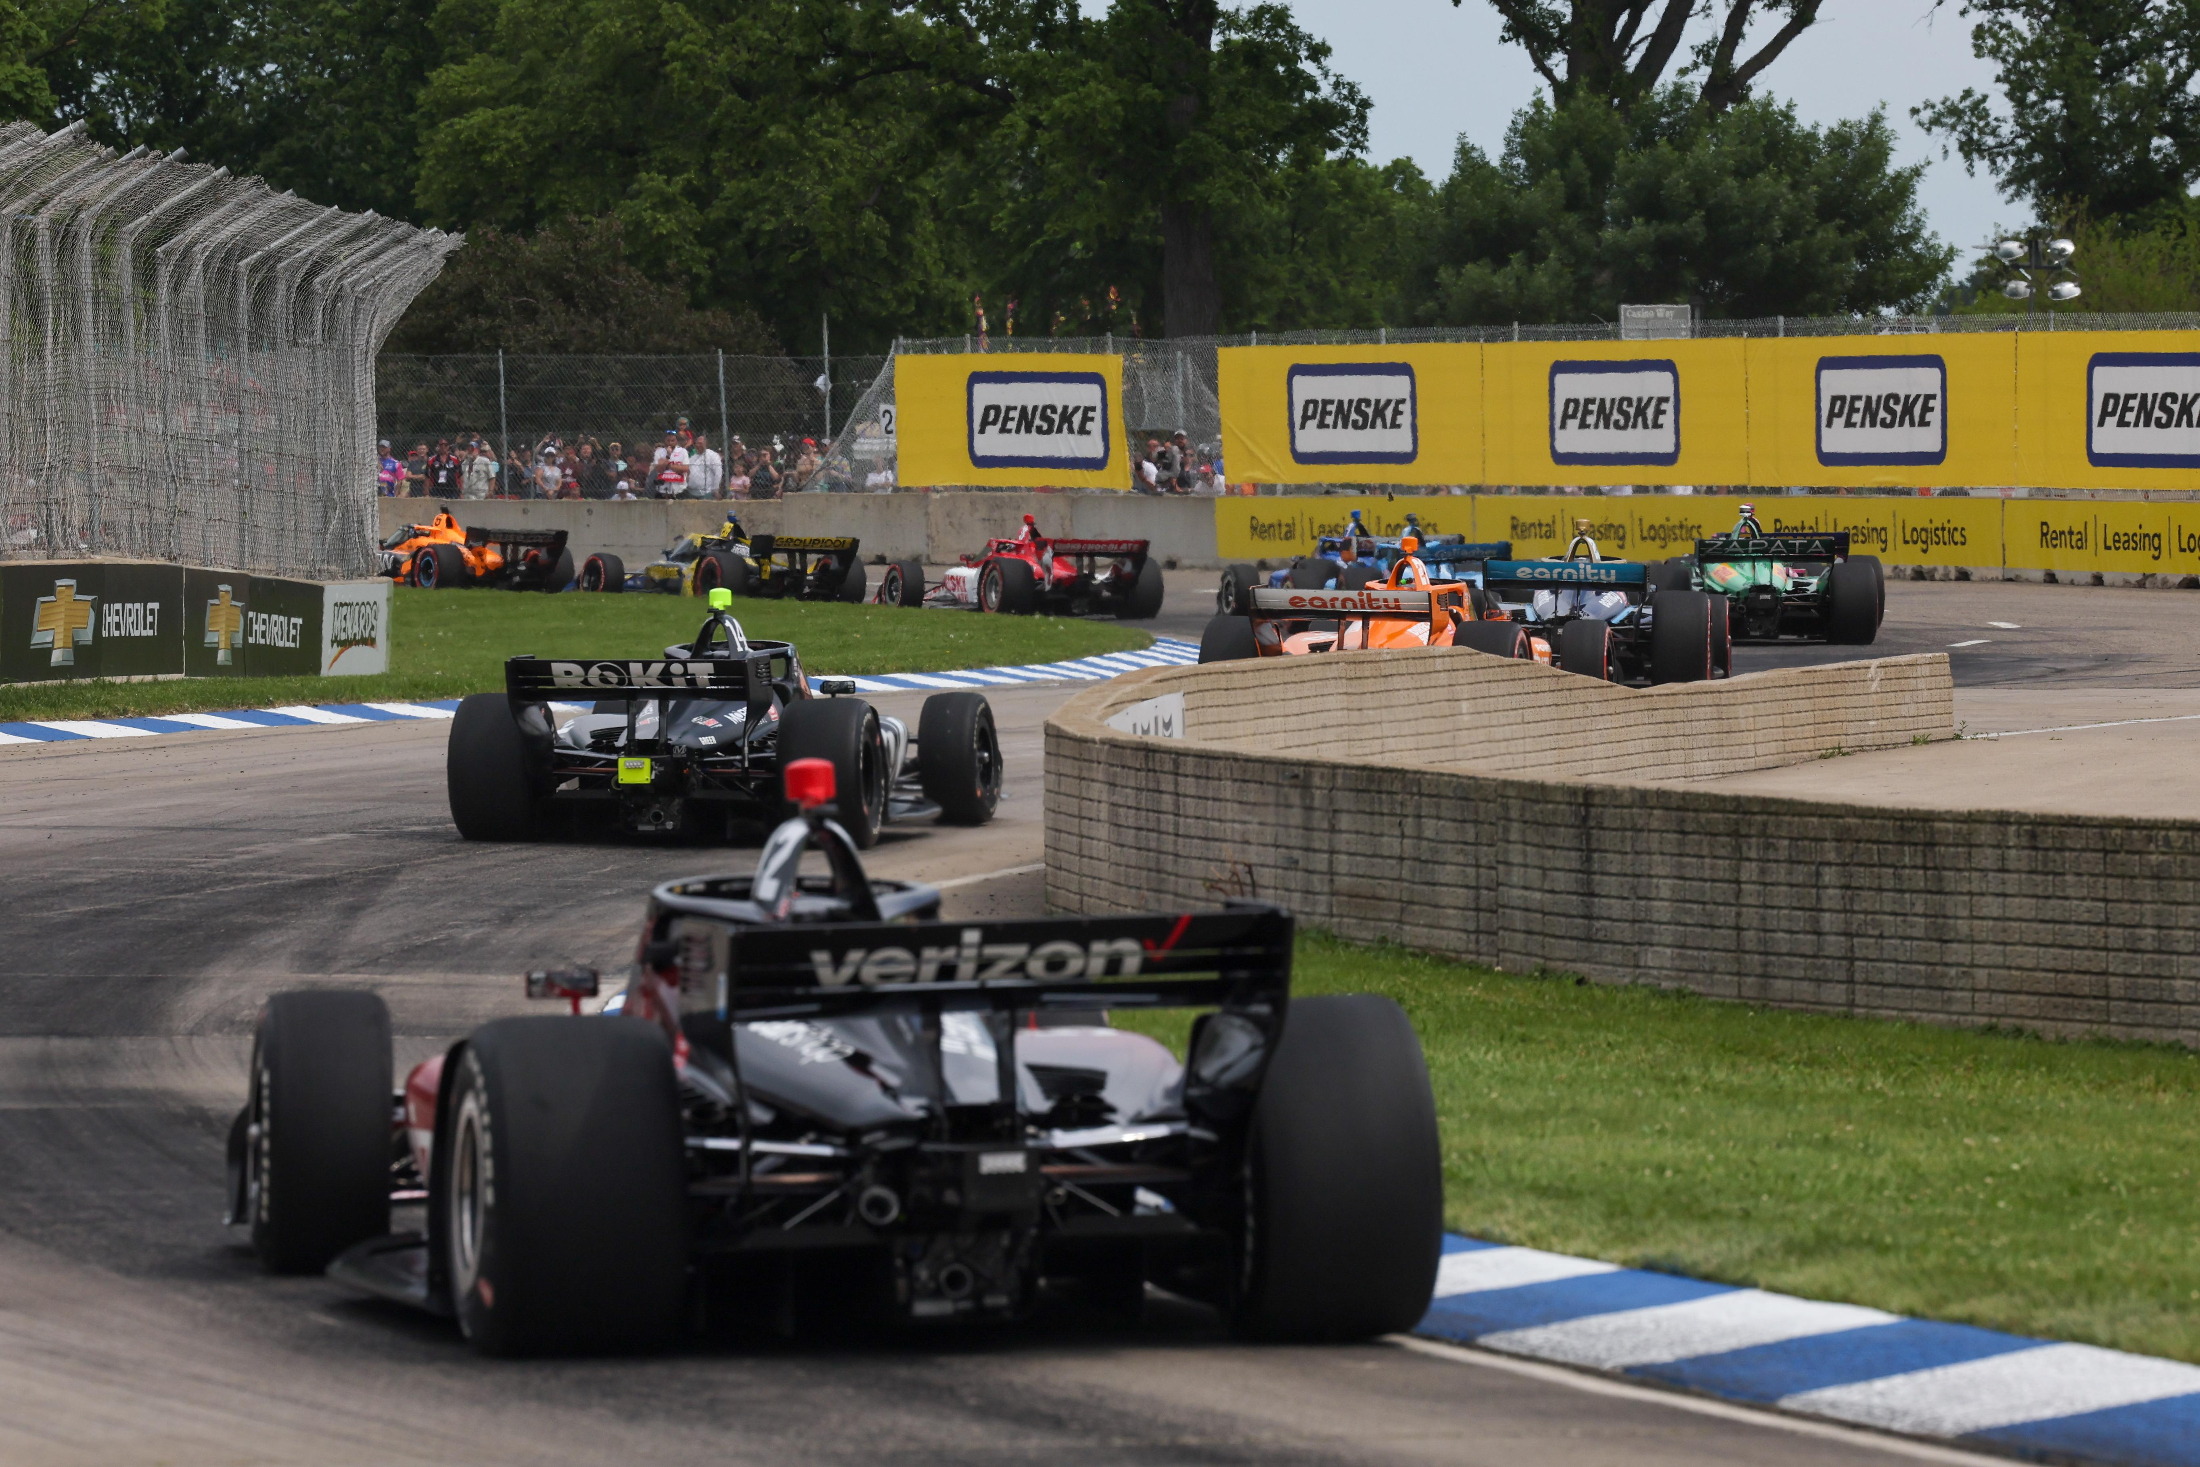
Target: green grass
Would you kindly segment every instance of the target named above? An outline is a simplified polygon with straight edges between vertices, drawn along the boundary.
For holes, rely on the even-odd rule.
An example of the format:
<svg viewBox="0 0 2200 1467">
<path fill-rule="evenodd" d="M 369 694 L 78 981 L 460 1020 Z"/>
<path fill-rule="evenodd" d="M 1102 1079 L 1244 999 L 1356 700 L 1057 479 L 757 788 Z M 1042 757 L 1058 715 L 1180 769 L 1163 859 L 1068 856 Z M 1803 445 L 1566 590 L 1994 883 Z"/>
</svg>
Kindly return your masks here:
<svg viewBox="0 0 2200 1467">
<path fill-rule="evenodd" d="M 502 660 L 516 654 L 624 657 L 661 656 L 664 645 L 690 640 L 707 612 L 697 599 L 656 595 L 547 595 L 480 590 L 430 592 L 400 586 L 393 592 L 391 672 L 371 677 L 172 680 L 142 683 L 83 682 L 0 687 L 0 721 L 145 715 L 301 703 L 437 699 L 502 688 Z M 751 637 L 794 641 L 809 674 L 868 674 L 1048 662 L 1146 646 L 1149 634 L 1113 622 L 1042 616 L 1010 617 L 851 605 L 757 600 L 736 603 L 735 614 Z"/>
<path fill-rule="evenodd" d="M 1448 1226 L 1475 1236 L 1905 1313 L 2200 1362 L 2200 1188 L 2200 1054 L 2170 1046 L 2072 1042 L 1760 1009 L 1649 989 L 1584 985 L 1568 977 L 1520 977 L 1309 933 L 1300 942 L 1293 986 L 1297 992 L 1372 991 L 1394 996 L 1414 1019 L 1428 1056 L 1442 1124 Z M 1181 1027 L 1153 1030 L 1181 1044 Z"/>
</svg>

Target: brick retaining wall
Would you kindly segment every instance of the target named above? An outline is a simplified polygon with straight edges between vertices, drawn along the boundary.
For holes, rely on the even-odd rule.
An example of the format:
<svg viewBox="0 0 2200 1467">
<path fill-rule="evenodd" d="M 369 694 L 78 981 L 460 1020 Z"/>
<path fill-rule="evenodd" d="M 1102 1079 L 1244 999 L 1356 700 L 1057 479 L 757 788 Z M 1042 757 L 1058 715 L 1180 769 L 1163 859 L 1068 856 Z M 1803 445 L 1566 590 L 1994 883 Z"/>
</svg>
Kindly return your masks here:
<svg viewBox="0 0 2200 1467">
<path fill-rule="evenodd" d="M 1938 656 L 1802 669 L 1648 692 L 1492 676 L 1465 654 L 1430 651 L 1160 670 L 1082 692 L 1046 724 L 1046 878 L 1049 903 L 1075 912 L 1121 911 L 1256 895 L 1350 939 L 1383 940 L 1516 971 L 1553 969 L 1793 1008 L 2200 1045 L 2200 824 L 2001 812 L 1879 809 L 1618 782 L 1611 767 L 1622 755 L 1577 756 L 1564 749 L 1568 731 L 1639 708 L 1636 778 L 1687 760 L 1691 727 L 1718 730 L 1700 742 L 1740 768 L 1798 761 L 1812 742 L 1871 748 L 1949 730 L 1946 660 Z M 1101 722 L 1123 705 L 1170 690 L 1186 693 L 1186 739 L 1138 738 Z M 1447 719 L 1456 739 L 1507 770 L 1437 759 Z M 1479 716 L 1461 719 L 1452 681 L 1491 690 Z"/>
</svg>

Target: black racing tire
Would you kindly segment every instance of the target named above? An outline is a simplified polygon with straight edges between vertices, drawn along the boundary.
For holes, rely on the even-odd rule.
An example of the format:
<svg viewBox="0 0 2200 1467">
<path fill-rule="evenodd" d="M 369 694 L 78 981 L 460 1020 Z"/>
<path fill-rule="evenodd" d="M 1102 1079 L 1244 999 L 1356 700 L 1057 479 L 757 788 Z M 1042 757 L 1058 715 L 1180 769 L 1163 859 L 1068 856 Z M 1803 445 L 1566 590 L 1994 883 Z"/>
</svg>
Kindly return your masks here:
<svg viewBox="0 0 2200 1467">
<path fill-rule="evenodd" d="M 1495 600 L 1484 587 L 1470 584 L 1468 590 L 1470 605 L 1477 620 L 1488 620 L 1495 607 Z"/>
<path fill-rule="evenodd" d="M 482 841 L 528 840 L 537 834 L 538 756 L 523 733 L 509 698 L 502 694 L 477 694 L 464 697 L 454 716 L 446 750 L 448 803 L 453 821 L 464 839 Z"/>
<path fill-rule="evenodd" d="M 382 998 L 371 992 L 336 990 L 278 992 L 267 1001 L 256 1029 L 243 1141 L 244 1206 L 253 1248 L 269 1271 L 285 1274 L 318 1273 L 347 1248 L 388 1232 L 392 1144 L 391 1109 L 393 1067 L 390 1020 Z"/>
<path fill-rule="evenodd" d="M 1653 594 L 1667 590 L 1686 591 L 1691 590 L 1691 574 L 1694 564 L 1689 558 L 1673 557 L 1648 565 L 1649 588 Z"/>
<path fill-rule="evenodd" d="M 876 711 L 862 698 L 796 698 L 782 707 L 777 742 L 781 768 L 800 758 L 823 758 L 834 765 L 837 795 L 830 811 L 860 850 L 873 846 L 886 816 L 888 793 L 896 772 L 885 768 L 886 754 Z"/>
<path fill-rule="evenodd" d="M 1307 590 L 1321 590 L 1336 577 L 1339 567 L 1338 562 L 1318 557 L 1307 557 L 1295 561 L 1289 574 L 1289 584 L 1292 589 Z"/>
<path fill-rule="evenodd" d="M 834 597 L 837 601 L 848 604 L 859 604 L 863 601 L 867 585 L 867 568 L 860 559 L 853 559 Z"/>
<path fill-rule="evenodd" d="M 1613 674 L 1613 638 L 1610 624 L 1601 620 L 1583 618 L 1568 622 L 1560 629 L 1556 660 L 1561 670 L 1610 682 Z"/>
<path fill-rule="evenodd" d="M 1218 588 L 1216 609 L 1219 614 L 1243 614 L 1251 610 L 1251 592 L 1265 580 L 1254 566 L 1242 563 L 1233 563 L 1224 570 Z"/>
<path fill-rule="evenodd" d="M 880 596 L 881 604 L 906 608 L 921 606 L 925 592 L 925 577 L 921 564 L 913 561 L 890 563 L 884 570 Z"/>
<path fill-rule="evenodd" d="M 1885 607 L 1885 577 L 1884 568 L 1879 558 L 1871 555 L 1851 555 L 1846 563 L 1868 565 L 1872 571 L 1877 590 L 1877 611 L 1875 626 L 1883 623 Z"/>
<path fill-rule="evenodd" d="M 1136 579 L 1126 596 L 1117 603 L 1117 616 L 1122 619 L 1148 620 L 1158 615 L 1162 607 L 1165 589 L 1162 569 L 1157 561 L 1149 558 L 1142 563 Z"/>
<path fill-rule="evenodd" d="M 738 598 L 750 594 L 752 579 L 750 565 L 743 557 L 724 551 L 706 551 L 698 559 L 694 573 L 696 594 L 707 597 L 709 591 L 723 586 Z"/>
<path fill-rule="evenodd" d="M 980 609 L 986 612 L 1015 615 L 1030 615 L 1036 610 L 1037 596 L 1036 579 L 1030 566 L 1019 560 L 996 557 L 985 564 L 979 578 L 978 597 Z"/>
<path fill-rule="evenodd" d="M 1202 633 L 1198 661 L 1202 663 L 1253 659 L 1259 655 L 1251 620 L 1247 616 L 1219 613 L 1210 619 Z"/>
<path fill-rule="evenodd" d="M 1852 645 L 1867 645 L 1875 641 L 1879 623 L 1879 591 L 1872 566 L 1850 560 L 1834 564 L 1828 574 L 1826 596 L 1826 620 L 1829 642 Z"/>
<path fill-rule="evenodd" d="M 928 696 L 921 708 L 917 736 L 918 769 L 925 798 L 940 806 L 943 823 L 972 826 L 983 825 L 994 817 L 1001 789 L 1003 769 L 999 741 L 988 699 L 978 692 L 956 691 Z"/>
<path fill-rule="evenodd" d="M 439 541 L 416 552 L 413 561 L 413 580 L 417 587 L 430 590 L 462 587 L 468 584 L 470 577 L 464 556 L 459 546 Z"/>
<path fill-rule="evenodd" d="M 1261 1085 L 1248 1137 L 1244 1224 L 1236 1244 L 1239 1285 L 1230 1315 L 1235 1332 L 1259 1338 L 1315 1341 L 1360 1339 L 1414 1328 L 1428 1310 L 1442 1244 L 1442 1178 L 1435 1107 L 1421 1046 L 1402 1008 L 1384 996 L 1357 994 L 1294 999 L 1287 1008 L 1282 1036 Z"/>
<path fill-rule="evenodd" d="M 575 566 L 570 548 L 561 548 L 556 560 L 552 565 L 541 589 L 546 592 L 555 593 L 563 592 L 575 582 Z"/>
<path fill-rule="evenodd" d="M 1653 618 L 1650 641 L 1650 675 L 1653 684 L 1701 681 L 1711 677 L 1714 665 L 1713 596 L 1702 592 L 1667 591 L 1659 593 L 1652 601 Z"/>
<path fill-rule="evenodd" d="M 1383 580 L 1383 573 L 1375 567 L 1362 563 L 1357 562 L 1340 567 L 1335 576 L 1338 590 L 1358 590 Z"/>
<path fill-rule="evenodd" d="M 1731 676 L 1732 658 L 1732 625 L 1734 606 L 1731 598 L 1721 593 L 1706 593 L 1709 597 L 1713 661 L 1714 672 L 1721 677 Z"/>
<path fill-rule="evenodd" d="M 1514 660 L 1531 660 L 1533 655 L 1525 625 L 1517 622 L 1473 621 L 1456 626 L 1452 645 Z"/>
<path fill-rule="evenodd" d="M 657 1026 L 625 1020 L 530 1017 L 494 1020 L 478 1029 L 450 1064 L 431 1209 L 432 1245 L 441 1252 L 459 1325 L 478 1352 L 498 1356 L 662 1349 L 678 1332 L 686 1296 L 688 1226 L 681 1112 L 669 1045 Z"/>
<path fill-rule="evenodd" d="M 590 592 L 620 593 L 625 590 L 625 575 L 622 557 L 609 553 L 599 553 L 589 557 L 582 565 L 579 577 L 579 589 Z"/>
</svg>

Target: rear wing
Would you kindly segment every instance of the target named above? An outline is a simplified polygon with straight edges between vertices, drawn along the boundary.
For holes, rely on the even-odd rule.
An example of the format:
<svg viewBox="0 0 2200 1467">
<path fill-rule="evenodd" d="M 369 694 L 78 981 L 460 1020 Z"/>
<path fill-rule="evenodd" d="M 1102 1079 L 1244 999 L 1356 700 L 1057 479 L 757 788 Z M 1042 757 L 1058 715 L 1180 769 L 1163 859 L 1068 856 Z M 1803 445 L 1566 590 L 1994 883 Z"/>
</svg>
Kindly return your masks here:
<svg viewBox="0 0 2200 1467">
<path fill-rule="evenodd" d="M 653 909 L 676 953 L 685 1011 L 715 1007 L 720 1021 L 890 1013 L 1081 1011 L 1213 1006 L 1278 1023 L 1288 994 L 1294 927 L 1290 915 L 1266 904 L 1234 903 L 1224 911 L 1110 917 L 911 922 L 754 923 L 741 920 L 735 904 L 702 894 L 709 881 L 667 883 L 653 892 Z"/>
<path fill-rule="evenodd" d="M 1725 562 L 1759 560 L 1795 561 L 1844 560 L 1850 556 L 1850 536 L 1848 532 L 1800 532 L 1748 538 L 1723 535 L 1695 541 L 1695 554 L 1699 559 Z"/>
<path fill-rule="evenodd" d="M 1641 563 L 1532 560 L 1500 560 L 1486 561 L 1483 568 L 1485 584 L 1492 582 L 1514 583 L 1534 586 L 1641 587 L 1647 583 L 1647 567 Z"/>
<path fill-rule="evenodd" d="M 857 537 L 792 536 L 775 535 L 770 537 L 758 536 L 752 538 L 752 545 L 758 540 L 767 540 L 772 547 L 781 550 L 820 552 L 855 552 L 861 543 Z"/>
<path fill-rule="evenodd" d="M 1452 563 L 1462 561 L 1509 561 L 1512 557 L 1512 542 L 1467 542 L 1448 540 L 1424 542 L 1416 556 L 1427 563 Z"/>
<path fill-rule="evenodd" d="M 1044 542 L 1052 553 L 1074 556 L 1145 556 L 1151 543 L 1147 540 L 1051 539 Z"/>
<path fill-rule="evenodd" d="M 506 664 L 506 692 L 513 701 L 541 702 L 555 698 L 618 701 L 709 697 L 729 700 L 754 699 L 759 690 L 768 706 L 770 695 L 770 662 L 774 651 L 760 648 L 744 654 L 686 660 L 510 658 Z"/>
<path fill-rule="evenodd" d="M 466 530 L 466 542 L 470 547 L 491 544 L 527 548 L 540 548 L 550 551 L 553 556 L 565 548 L 568 538 L 567 530 L 505 529 L 472 527 Z"/>
<path fill-rule="evenodd" d="M 1324 618 L 1344 616 L 1369 616 L 1429 619 L 1437 593 L 1429 590 L 1371 586 L 1354 590 L 1304 590 L 1287 588 L 1257 587 L 1251 591 L 1251 614 L 1256 617 L 1277 618 Z"/>
</svg>

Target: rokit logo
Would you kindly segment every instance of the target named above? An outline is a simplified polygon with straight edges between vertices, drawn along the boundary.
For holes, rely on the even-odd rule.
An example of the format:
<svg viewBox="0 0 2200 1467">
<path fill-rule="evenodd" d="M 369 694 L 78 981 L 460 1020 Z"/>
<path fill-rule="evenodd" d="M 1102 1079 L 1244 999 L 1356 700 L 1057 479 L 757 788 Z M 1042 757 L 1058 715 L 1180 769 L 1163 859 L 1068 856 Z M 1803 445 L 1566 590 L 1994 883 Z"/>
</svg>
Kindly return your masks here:
<svg viewBox="0 0 2200 1467">
<path fill-rule="evenodd" d="M 1040 943 L 986 943 L 981 928 L 964 928 L 956 944 L 947 946 L 855 948 L 837 954 L 827 949 L 814 949 L 808 954 L 818 987 L 896 983 L 983 982 L 1010 980 L 1062 981 L 1136 975 L 1142 970 L 1143 950 L 1136 938 L 1094 939 L 1088 945 L 1065 940 Z"/>
<path fill-rule="evenodd" d="M 1947 371 L 1940 355 L 1821 357 L 1817 363 L 1816 440 L 1818 461 L 1827 466 L 1936 465 L 1946 462 Z"/>
<path fill-rule="evenodd" d="M 1556 361 L 1549 370 L 1550 452 L 1554 464 L 1598 466 L 1675 465 L 1680 457 L 1680 396 L 1677 365 L 1672 360 Z"/>
<path fill-rule="evenodd" d="M 2087 449 L 2090 464 L 2100 467 L 2200 468 L 2200 353 L 2096 353 L 2088 366 Z"/>
<path fill-rule="evenodd" d="M 1111 457 L 1111 431 L 1107 384 L 1099 373 L 971 372 L 967 388 L 969 457 L 974 467 L 1105 470 Z"/>
<path fill-rule="evenodd" d="M 725 665 L 708 662 L 621 662 L 601 661 L 590 663 L 554 661 L 548 663 L 552 685 L 558 688 L 688 688 L 705 689 L 713 686 L 713 669 Z"/>
<path fill-rule="evenodd" d="M 1417 460 L 1417 383 L 1412 367 L 1405 363 L 1294 364 L 1287 375 L 1293 461 L 1302 464 L 1408 464 Z"/>
</svg>

